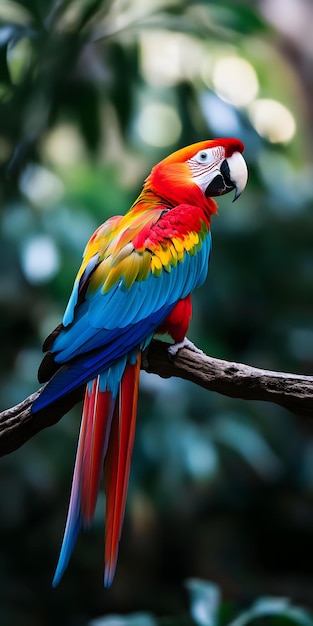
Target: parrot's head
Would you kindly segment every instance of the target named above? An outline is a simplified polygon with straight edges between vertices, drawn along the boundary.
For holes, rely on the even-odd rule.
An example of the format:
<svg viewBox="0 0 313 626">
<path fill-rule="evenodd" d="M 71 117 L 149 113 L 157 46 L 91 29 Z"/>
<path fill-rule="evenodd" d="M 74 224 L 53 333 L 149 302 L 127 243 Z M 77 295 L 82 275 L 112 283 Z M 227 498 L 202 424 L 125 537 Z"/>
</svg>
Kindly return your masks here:
<svg viewBox="0 0 313 626">
<path fill-rule="evenodd" d="M 242 154 L 244 146 L 240 140 L 232 138 L 224 138 L 204 141 L 196 143 L 175 152 L 170 155 L 153 168 L 147 182 L 161 195 L 176 203 L 200 202 L 209 204 L 211 211 L 215 212 L 216 204 L 210 198 L 225 194 L 233 190 L 235 191 L 234 200 L 238 198 L 246 186 L 248 175 L 247 167 Z"/>
</svg>

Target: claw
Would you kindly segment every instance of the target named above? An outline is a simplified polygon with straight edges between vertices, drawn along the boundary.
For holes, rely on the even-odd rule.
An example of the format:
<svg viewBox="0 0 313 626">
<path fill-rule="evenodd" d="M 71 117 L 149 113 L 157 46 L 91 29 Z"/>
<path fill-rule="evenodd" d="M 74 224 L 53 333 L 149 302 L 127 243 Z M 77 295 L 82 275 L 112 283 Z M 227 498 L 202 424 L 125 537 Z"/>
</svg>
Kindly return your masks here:
<svg viewBox="0 0 313 626">
<path fill-rule="evenodd" d="M 197 353 L 198 354 L 204 354 L 203 351 L 196 346 L 186 337 L 185 337 L 183 341 L 178 343 L 175 343 L 168 348 L 168 352 L 171 357 L 172 357 L 176 356 L 179 350 L 183 348 L 187 348 L 193 352 Z"/>
</svg>

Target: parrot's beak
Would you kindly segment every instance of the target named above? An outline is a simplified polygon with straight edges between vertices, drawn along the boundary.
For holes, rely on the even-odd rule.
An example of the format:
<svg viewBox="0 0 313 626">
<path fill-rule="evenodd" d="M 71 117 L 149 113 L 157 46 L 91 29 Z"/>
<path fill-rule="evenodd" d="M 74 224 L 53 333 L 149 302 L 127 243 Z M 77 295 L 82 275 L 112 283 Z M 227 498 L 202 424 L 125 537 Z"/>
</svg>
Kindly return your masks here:
<svg viewBox="0 0 313 626">
<path fill-rule="evenodd" d="M 233 201 L 234 201 L 240 196 L 246 185 L 248 177 L 248 172 L 245 160 L 240 152 L 234 152 L 232 156 L 225 159 L 222 162 L 218 173 L 207 187 L 205 193 L 206 196 L 216 196 L 223 195 L 235 189 L 235 195 Z"/>
</svg>

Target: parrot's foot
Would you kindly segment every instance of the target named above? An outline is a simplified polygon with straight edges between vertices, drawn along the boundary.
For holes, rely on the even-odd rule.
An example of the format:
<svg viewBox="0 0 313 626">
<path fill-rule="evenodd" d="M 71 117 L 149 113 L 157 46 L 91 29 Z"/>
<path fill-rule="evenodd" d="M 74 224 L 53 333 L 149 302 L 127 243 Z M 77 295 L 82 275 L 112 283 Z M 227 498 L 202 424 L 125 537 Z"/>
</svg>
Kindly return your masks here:
<svg viewBox="0 0 313 626">
<path fill-rule="evenodd" d="M 172 357 L 176 356 L 179 350 L 183 348 L 187 348 L 192 351 L 198 354 L 204 354 L 203 351 L 196 346 L 186 337 L 185 337 L 183 341 L 172 345 L 168 348 L 168 352 L 171 357 Z"/>
</svg>

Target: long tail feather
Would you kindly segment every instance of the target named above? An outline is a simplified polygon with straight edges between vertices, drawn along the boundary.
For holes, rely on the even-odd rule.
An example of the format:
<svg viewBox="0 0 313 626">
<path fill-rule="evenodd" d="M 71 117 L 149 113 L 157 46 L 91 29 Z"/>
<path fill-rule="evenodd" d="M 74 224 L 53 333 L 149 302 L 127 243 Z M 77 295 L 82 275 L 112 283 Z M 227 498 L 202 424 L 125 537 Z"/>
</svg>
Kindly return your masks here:
<svg viewBox="0 0 313 626">
<path fill-rule="evenodd" d="M 76 458 L 67 520 L 59 559 L 53 581 L 53 587 L 58 584 L 67 566 L 81 526 L 88 527 L 92 520 L 96 504 L 103 461 L 107 447 L 115 401 L 109 391 L 101 392 L 99 388 L 99 376 L 87 385 L 85 396 L 79 440 Z"/>
<path fill-rule="evenodd" d="M 107 391 L 101 392 L 99 388 L 99 376 L 93 382 L 91 397 L 87 400 L 88 404 L 89 416 L 88 422 L 89 426 L 89 432 L 87 431 L 84 450 L 85 456 L 84 462 L 81 469 L 81 503 L 83 526 L 87 528 L 91 524 L 94 514 L 99 488 L 100 478 L 102 473 L 103 461 L 107 450 L 113 411 L 115 402 L 112 397 L 111 393 Z"/>
<path fill-rule="evenodd" d="M 127 364 L 120 386 L 112 420 L 112 424 L 108 448 L 104 463 L 104 474 L 106 497 L 106 526 L 105 549 L 105 563 L 104 584 L 107 588 L 111 585 L 115 571 L 118 552 L 118 547 L 124 515 L 134 439 L 136 419 L 140 365 L 140 352 L 135 364 Z"/>
<path fill-rule="evenodd" d="M 82 420 L 81 425 L 78 446 L 74 470 L 70 500 L 65 530 L 61 549 L 58 562 L 52 583 L 53 587 L 57 586 L 68 564 L 82 523 L 80 509 L 80 470 L 83 460 L 83 453 L 86 430 L 86 420 Z"/>
</svg>

